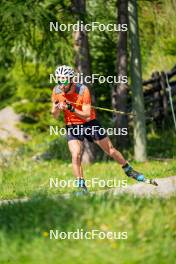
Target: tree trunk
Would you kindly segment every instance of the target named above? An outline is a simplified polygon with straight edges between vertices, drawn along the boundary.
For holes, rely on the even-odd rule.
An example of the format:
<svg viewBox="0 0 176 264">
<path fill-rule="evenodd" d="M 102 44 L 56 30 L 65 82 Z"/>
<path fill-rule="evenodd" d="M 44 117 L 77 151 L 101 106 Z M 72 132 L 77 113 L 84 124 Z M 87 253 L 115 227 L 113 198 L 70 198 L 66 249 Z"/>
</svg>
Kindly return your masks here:
<svg viewBox="0 0 176 264">
<path fill-rule="evenodd" d="M 75 62 L 76 68 L 79 73 L 83 73 L 83 76 L 91 75 L 90 56 L 89 49 L 89 45 L 87 33 L 86 31 L 80 31 L 82 30 L 78 31 L 73 32 L 74 43 L 75 57 Z M 95 158 L 95 148 L 93 144 L 89 142 L 85 139 L 84 142 L 84 146 L 82 158 L 82 162 L 85 163 L 91 163 Z M 76 15 L 78 21 L 83 21 L 84 23 L 86 12 L 86 1 L 84 0 L 73 0 L 73 10 Z M 94 96 L 90 90 L 92 96 L 93 102 L 94 103 L 95 101 Z"/>
<path fill-rule="evenodd" d="M 120 76 L 127 76 L 127 31 L 120 31 L 119 33 L 119 37 L 117 51 L 117 77 Z M 113 93 L 112 104 L 114 109 L 126 112 L 127 110 L 127 102 L 128 84 L 126 83 L 118 83 L 114 89 Z M 118 24 L 127 24 L 128 22 L 128 0 L 119 0 L 118 3 Z M 120 128 L 127 128 L 128 126 L 128 120 L 127 116 L 123 115 L 115 115 L 115 126 L 117 129 Z M 123 149 L 123 148 L 127 146 L 128 136 L 120 136 L 120 135 L 116 137 L 116 141 L 117 145 L 118 146 Z"/>
<path fill-rule="evenodd" d="M 140 47 L 139 40 L 138 23 L 137 4 L 137 0 L 129 0 L 128 10 L 129 12 L 129 27 L 130 39 L 131 61 L 130 65 L 131 69 L 131 77 L 132 93 L 133 109 L 136 116 L 134 119 L 134 151 L 135 159 L 139 161 L 145 161 L 147 156 L 146 153 L 146 126 L 145 122 L 144 103 L 143 93 L 142 86 L 142 75 L 141 64 Z"/>
</svg>

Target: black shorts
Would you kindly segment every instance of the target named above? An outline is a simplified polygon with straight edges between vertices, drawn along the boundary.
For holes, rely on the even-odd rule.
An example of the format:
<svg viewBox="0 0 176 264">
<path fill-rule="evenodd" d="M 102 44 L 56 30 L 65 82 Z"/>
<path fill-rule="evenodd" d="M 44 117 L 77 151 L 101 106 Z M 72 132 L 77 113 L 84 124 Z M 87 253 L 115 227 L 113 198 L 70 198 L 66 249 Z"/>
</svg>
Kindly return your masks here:
<svg viewBox="0 0 176 264">
<path fill-rule="evenodd" d="M 83 141 L 85 137 L 89 142 L 91 142 L 102 139 L 108 136 L 107 135 L 105 128 L 102 127 L 98 121 L 99 120 L 93 119 L 95 120 L 92 120 L 83 124 L 78 124 L 66 125 L 67 135 L 67 139 L 68 141 L 73 140 L 78 140 Z"/>
</svg>

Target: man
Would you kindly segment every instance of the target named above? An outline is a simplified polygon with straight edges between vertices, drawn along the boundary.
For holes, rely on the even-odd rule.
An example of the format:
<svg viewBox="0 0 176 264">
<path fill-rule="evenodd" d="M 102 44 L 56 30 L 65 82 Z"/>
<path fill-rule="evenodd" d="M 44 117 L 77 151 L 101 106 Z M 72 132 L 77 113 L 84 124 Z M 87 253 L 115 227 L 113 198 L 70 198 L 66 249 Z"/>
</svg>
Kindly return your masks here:
<svg viewBox="0 0 176 264">
<path fill-rule="evenodd" d="M 84 138 L 87 138 L 90 142 L 94 142 L 105 152 L 122 166 L 122 168 L 128 177 L 131 177 L 139 181 L 147 182 L 143 174 L 136 171 L 130 166 L 123 156 L 112 144 L 109 138 L 106 133 L 100 133 L 100 128 L 102 131 L 102 127 L 97 120 L 95 110 L 91 106 L 91 98 L 89 90 L 86 86 L 81 84 L 77 84 L 73 82 L 74 70 L 68 66 L 65 65 L 57 67 L 55 73 L 59 84 L 53 89 L 52 98 L 52 111 L 53 117 L 57 119 L 61 111 L 64 111 L 64 120 L 66 125 L 67 133 L 68 146 L 71 153 L 72 159 L 72 165 L 74 174 L 77 179 L 78 183 L 78 187 L 83 189 L 84 191 L 88 191 L 87 190 L 83 176 L 83 170 L 81 164 L 81 154 L 82 146 Z"/>
</svg>

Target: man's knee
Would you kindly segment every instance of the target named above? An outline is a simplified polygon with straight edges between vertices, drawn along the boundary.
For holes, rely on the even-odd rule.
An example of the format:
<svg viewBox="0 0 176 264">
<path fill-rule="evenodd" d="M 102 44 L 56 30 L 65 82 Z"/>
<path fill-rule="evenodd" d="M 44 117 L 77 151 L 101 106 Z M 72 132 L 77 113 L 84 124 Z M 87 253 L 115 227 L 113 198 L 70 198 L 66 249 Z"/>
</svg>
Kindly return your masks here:
<svg viewBox="0 0 176 264">
<path fill-rule="evenodd" d="M 76 152 L 72 153 L 72 162 L 75 163 L 79 163 L 81 159 L 81 154 L 79 152 Z"/>
<path fill-rule="evenodd" d="M 108 154 L 112 157 L 113 157 L 116 151 L 116 150 L 112 145 L 109 149 Z"/>
</svg>

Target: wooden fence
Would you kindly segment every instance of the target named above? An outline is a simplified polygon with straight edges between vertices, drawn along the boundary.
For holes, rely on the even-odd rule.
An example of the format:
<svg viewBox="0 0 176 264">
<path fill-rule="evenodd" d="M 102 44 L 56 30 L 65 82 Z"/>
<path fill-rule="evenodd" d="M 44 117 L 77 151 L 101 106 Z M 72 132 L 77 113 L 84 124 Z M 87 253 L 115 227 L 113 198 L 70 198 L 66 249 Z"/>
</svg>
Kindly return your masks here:
<svg viewBox="0 0 176 264">
<path fill-rule="evenodd" d="M 173 105 L 173 107 L 176 115 L 176 64 L 173 69 L 171 71 L 167 72 L 156 72 L 152 73 L 151 78 L 143 81 L 144 101 L 145 106 L 146 120 L 147 124 L 152 122 L 152 123 L 156 124 L 157 127 L 161 127 L 166 124 L 167 124 L 169 119 L 173 122 L 173 119 L 170 102 L 169 93 L 169 87 L 171 90 Z M 128 109 L 129 113 L 132 110 L 131 97 L 128 97 Z"/>
</svg>

